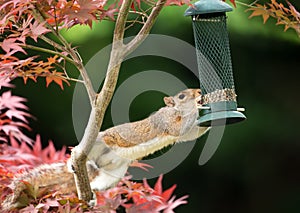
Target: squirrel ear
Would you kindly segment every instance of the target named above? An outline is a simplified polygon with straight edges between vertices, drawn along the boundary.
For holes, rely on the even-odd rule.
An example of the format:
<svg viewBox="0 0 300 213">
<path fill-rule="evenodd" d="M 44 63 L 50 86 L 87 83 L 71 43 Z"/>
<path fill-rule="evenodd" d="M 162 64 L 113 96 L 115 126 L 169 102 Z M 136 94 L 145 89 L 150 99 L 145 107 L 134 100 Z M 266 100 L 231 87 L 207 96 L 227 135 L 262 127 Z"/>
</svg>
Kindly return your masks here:
<svg viewBox="0 0 300 213">
<path fill-rule="evenodd" d="M 173 107 L 175 104 L 174 99 L 171 97 L 164 97 L 164 101 L 167 106 Z"/>
</svg>

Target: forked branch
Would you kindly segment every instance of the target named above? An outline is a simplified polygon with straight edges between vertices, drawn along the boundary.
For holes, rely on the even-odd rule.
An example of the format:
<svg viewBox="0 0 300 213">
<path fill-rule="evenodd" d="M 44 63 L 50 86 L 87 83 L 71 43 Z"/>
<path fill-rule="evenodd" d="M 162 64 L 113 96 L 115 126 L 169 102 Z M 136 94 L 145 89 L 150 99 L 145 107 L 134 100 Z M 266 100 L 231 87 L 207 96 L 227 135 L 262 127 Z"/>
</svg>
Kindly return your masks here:
<svg viewBox="0 0 300 213">
<path fill-rule="evenodd" d="M 125 55 L 124 52 L 124 46 L 123 41 L 127 17 L 131 6 L 132 0 L 124 0 L 122 4 L 117 18 L 114 32 L 112 49 L 109 64 L 107 70 L 106 76 L 103 87 L 100 93 L 96 96 L 96 100 L 92 106 L 92 110 L 89 119 L 84 135 L 79 145 L 74 148 L 71 155 L 71 161 L 72 167 L 74 171 L 74 177 L 76 185 L 79 198 L 87 201 L 91 200 L 92 196 L 91 190 L 87 173 L 86 165 L 87 155 L 90 151 L 94 144 L 97 136 L 102 124 L 105 112 L 113 95 L 116 85 L 120 68 L 121 63 Z"/>
<path fill-rule="evenodd" d="M 153 8 L 146 22 L 136 37 L 128 44 L 124 46 L 123 40 L 125 31 L 126 23 L 132 0 L 124 0 L 121 6 L 116 22 L 113 39 L 113 43 L 105 80 L 101 92 L 97 95 L 95 103 L 92 107 L 92 111 L 83 137 L 80 143 L 72 152 L 71 158 L 72 162 L 72 167 L 74 170 L 74 176 L 79 198 L 88 201 L 92 198 L 92 195 L 88 179 L 86 167 L 86 160 L 88 154 L 94 145 L 97 136 L 102 124 L 105 112 L 112 98 L 116 86 L 121 64 L 125 56 L 139 46 L 149 33 L 160 12 L 166 1 L 167 0 L 159 0 Z"/>
</svg>

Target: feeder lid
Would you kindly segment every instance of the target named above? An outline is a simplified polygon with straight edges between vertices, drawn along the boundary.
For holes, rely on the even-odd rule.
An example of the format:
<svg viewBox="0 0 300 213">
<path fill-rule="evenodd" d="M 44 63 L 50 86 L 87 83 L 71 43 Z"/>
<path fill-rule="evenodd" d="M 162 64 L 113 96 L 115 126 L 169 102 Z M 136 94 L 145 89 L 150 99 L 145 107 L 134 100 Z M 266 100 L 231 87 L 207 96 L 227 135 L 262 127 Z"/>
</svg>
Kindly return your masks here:
<svg viewBox="0 0 300 213">
<path fill-rule="evenodd" d="M 224 2 L 220 0 L 201 0 L 196 2 L 185 11 L 184 16 L 189 16 L 201 14 L 219 13 L 222 12 L 228 12 L 233 10 L 231 6 Z"/>
</svg>

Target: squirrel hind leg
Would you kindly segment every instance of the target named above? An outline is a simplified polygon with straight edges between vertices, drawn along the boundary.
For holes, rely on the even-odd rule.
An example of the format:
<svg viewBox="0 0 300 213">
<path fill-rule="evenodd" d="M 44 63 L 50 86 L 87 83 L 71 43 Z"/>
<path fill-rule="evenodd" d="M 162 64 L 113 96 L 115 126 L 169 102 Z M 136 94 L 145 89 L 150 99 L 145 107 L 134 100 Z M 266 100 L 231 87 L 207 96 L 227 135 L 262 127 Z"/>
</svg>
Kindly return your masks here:
<svg viewBox="0 0 300 213">
<path fill-rule="evenodd" d="M 115 185 L 124 177 L 131 162 L 130 160 L 124 159 L 119 159 L 118 162 L 113 162 L 117 164 L 118 165 L 114 168 L 108 167 L 101 168 L 99 172 L 99 175 L 94 178 L 91 182 L 91 187 L 93 191 L 99 191 L 107 189 L 112 187 Z"/>
</svg>

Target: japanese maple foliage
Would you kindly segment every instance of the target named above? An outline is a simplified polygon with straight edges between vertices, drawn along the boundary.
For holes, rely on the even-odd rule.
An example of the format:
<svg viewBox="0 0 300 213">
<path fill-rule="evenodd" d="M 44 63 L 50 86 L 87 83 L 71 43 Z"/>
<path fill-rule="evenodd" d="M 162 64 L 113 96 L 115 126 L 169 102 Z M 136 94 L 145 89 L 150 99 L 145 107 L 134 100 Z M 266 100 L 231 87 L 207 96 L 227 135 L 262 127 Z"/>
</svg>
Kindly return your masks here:
<svg viewBox="0 0 300 213">
<path fill-rule="evenodd" d="M 129 177 L 123 178 L 116 187 L 102 192 L 97 192 L 97 202 L 99 210 L 109 210 L 113 212 L 117 209 L 125 208 L 127 213 L 133 213 L 140 212 L 147 213 L 145 212 L 157 213 L 161 212 L 168 213 L 172 213 L 175 208 L 180 205 L 187 203 L 186 198 L 189 196 L 184 196 L 176 200 L 176 197 L 172 195 L 177 185 L 174 185 L 170 188 L 164 191 L 162 189 L 162 180 L 163 176 L 161 175 L 158 179 L 154 187 L 155 188 L 150 187 L 146 180 L 141 183 L 134 182 L 129 180 Z"/>
<path fill-rule="evenodd" d="M 251 15 L 248 17 L 251 18 L 257 16 L 262 16 L 264 24 L 271 16 L 277 20 L 277 25 L 284 25 L 284 31 L 288 30 L 290 28 L 295 30 L 299 37 L 300 37 L 300 12 L 288 1 L 286 1 L 288 6 L 287 8 L 283 3 L 279 3 L 275 0 L 271 0 L 269 3 L 261 4 L 257 3 L 256 2 L 254 6 L 250 6 L 250 8 L 246 11 L 252 11 Z"/>
<path fill-rule="evenodd" d="M 27 112 L 28 108 L 24 103 L 27 100 L 21 97 L 12 95 L 11 91 L 5 91 L 0 97 L 0 141 L 4 141 L 7 142 L 9 137 L 10 137 L 19 141 L 23 141 L 29 143 L 33 141 L 24 134 L 23 130 L 26 129 L 30 130 L 30 127 L 28 125 L 28 118 L 33 117 Z M 2 86 L 10 86 L 7 80 Z"/>
<path fill-rule="evenodd" d="M 39 77 L 45 77 L 48 85 L 53 82 L 57 84 L 63 89 L 63 83 L 68 83 L 69 80 L 74 80 L 69 78 L 65 66 L 66 62 L 72 63 L 78 68 L 78 62 L 73 58 L 77 54 L 68 42 L 59 33 L 62 28 L 70 28 L 79 24 L 83 24 L 91 26 L 94 21 L 109 20 L 114 21 L 122 1 L 112 0 L 114 1 L 102 0 L 38 0 L 0 0 L 0 31 L 1 35 L 0 40 L 1 47 L 0 52 L 0 78 L 4 79 L 8 78 L 12 79 L 18 77 L 24 78 L 25 83 L 29 78 L 35 81 Z M 130 27 L 134 23 L 143 25 L 148 16 L 147 11 L 156 5 L 157 1 L 141 0 L 134 0 L 131 7 L 133 19 L 128 21 Z M 190 0 L 167 0 L 166 5 L 179 5 L 190 4 Z M 49 54 L 48 59 L 40 58 L 37 52 L 43 52 Z M 27 49 L 37 51 L 36 55 L 27 55 Z M 50 34 L 58 39 L 47 36 Z M 229 0 L 234 4 L 234 0 Z"/>
<path fill-rule="evenodd" d="M 19 142 L 12 136 L 9 139 L 9 143 L 4 143 L 0 144 L 0 185 L 6 184 L 15 174 L 24 172 L 29 170 L 39 165 L 47 163 L 52 163 L 61 161 L 65 161 L 69 157 L 66 153 L 66 147 L 63 147 L 61 151 L 56 150 L 52 141 L 49 141 L 48 146 L 43 149 L 42 146 L 41 139 L 39 135 L 37 135 L 33 146 L 23 141 Z"/>
<path fill-rule="evenodd" d="M 61 195 L 54 193 L 48 194 L 46 193 L 34 192 L 33 186 L 27 186 L 32 193 L 40 194 L 41 196 L 34 200 L 26 207 L 19 210 L 19 212 L 57 212 L 61 213 L 68 212 L 104 212 L 115 213 L 119 212 L 136 213 L 174 213 L 174 209 L 180 205 L 188 203 L 186 200 L 188 196 L 183 196 L 177 200 L 175 196 L 172 196 L 175 186 L 172 187 L 166 190 L 162 193 L 157 189 L 162 187 L 162 176 L 160 176 L 153 188 L 147 184 L 130 181 L 128 176 L 122 179 L 117 185 L 117 186 L 108 190 L 99 192 L 96 193 L 97 199 L 97 203 L 93 206 L 89 206 L 83 201 L 78 199 L 74 194 L 66 196 L 67 195 Z"/>
<path fill-rule="evenodd" d="M 97 202 L 95 206 L 90 207 L 83 201 L 78 199 L 75 194 L 62 195 L 55 192 L 42 190 L 38 187 L 25 182 L 26 186 L 26 200 L 24 196 L 23 203 L 25 207 L 17 211 L 19 212 L 107 212 L 117 212 L 125 210 L 129 213 L 143 212 L 160 213 L 158 212 L 168 213 L 172 213 L 174 209 L 180 205 L 187 203 L 186 198 L 189 196 L 184 196 L 178 199 L 173 194 L 176 184 L 164 191 L 162 185 L 162 174 L 158 179 L 154 187 L 150 187 L 146 180 L 141 183 L 131 181 L 129 176 L 124 178 L 114 187 L 105 191 L 96 192 Z M 44 163 L 52 163 L 61 161 L 65 161 L 68 157 L 65 147 L 60 151 L 56 151 L 51 140 L 47 147 L 42 149 L 40 137 L 38 135 L 33 146 L 28 145 L 24 142 L 20 143 L 13 139 L 11 141 L 11 145 L 6 143 L 0 145 L 0 195 L 1 193 L 0 201 L 4 200 L 7 194 L 12 193 L 9 187 L 12 179 L 16 174 L 28 171 L 32 168 Z"/>
<path fill-rule="evenodd" d="M 87 24 L 92 26 L 92 21 L 99 20 L 109 17 L 113 19 L 117 4 L 113 3 L 114 7 L 108 4 L 106 0 L 79 0 L 73 1 L 61 0 L 57 1 L 49 0 L 36 1 L 26 0 L 0 0 L 0 32 L 2 35 L 0 39 L 1 43 L 0 62 L 0 78 L 5 79 L 10 78 L 23 77 L 25 82 L 29 79 L 35 80 L 39 77 L 46 77 L 47 86 L 52 82 L 57 83 L 63 90 L 63 82 L 68 83 L 69 79 L 65 70 L 65 61 L 73 62 L 70 56 L 73 52 L 70 46 L 59 34 L 59 30 L 63 28 L 69 28 L 78 24 Z M 40 58 L 38 54 L 29 56 L 25 49 L 29 49 L 40 52 L 49 53 L 48 59 Z M 57 43 L 45 35 L 50 34 L 61 38 L 64 42 Z M 45 43 L 37 43 L 42 40 Z"/>
<path fill-rule="evenodd" d="M 43 149 L 40 136 L 38 134 L 33 146 L 23 141 L 19 142 L 12 136 L 9 139 L 9 143 L 4 143 L 0 144 L 0 204 L 5 198 L 7 194 L 13 193 L 10 188 L 10 184 L 14 177 L 18 174 L 29 171 L 33 168 L 42 164 L 48 163 L 61 162 L 65 162 L 68 157 L 66 153 L 66 146 L 60 151 L 56 150 L 52 141 L 49 141 L 49 145 Z M 30 197 L 34 198 L 42 195 L 46 195 L 44 191 L 40 191 L 38 186 L 33 186 L 26 182 L 28 190 L 29 198 L 23 199 L 25 205 L 30 202 Z"/>
</svg>

